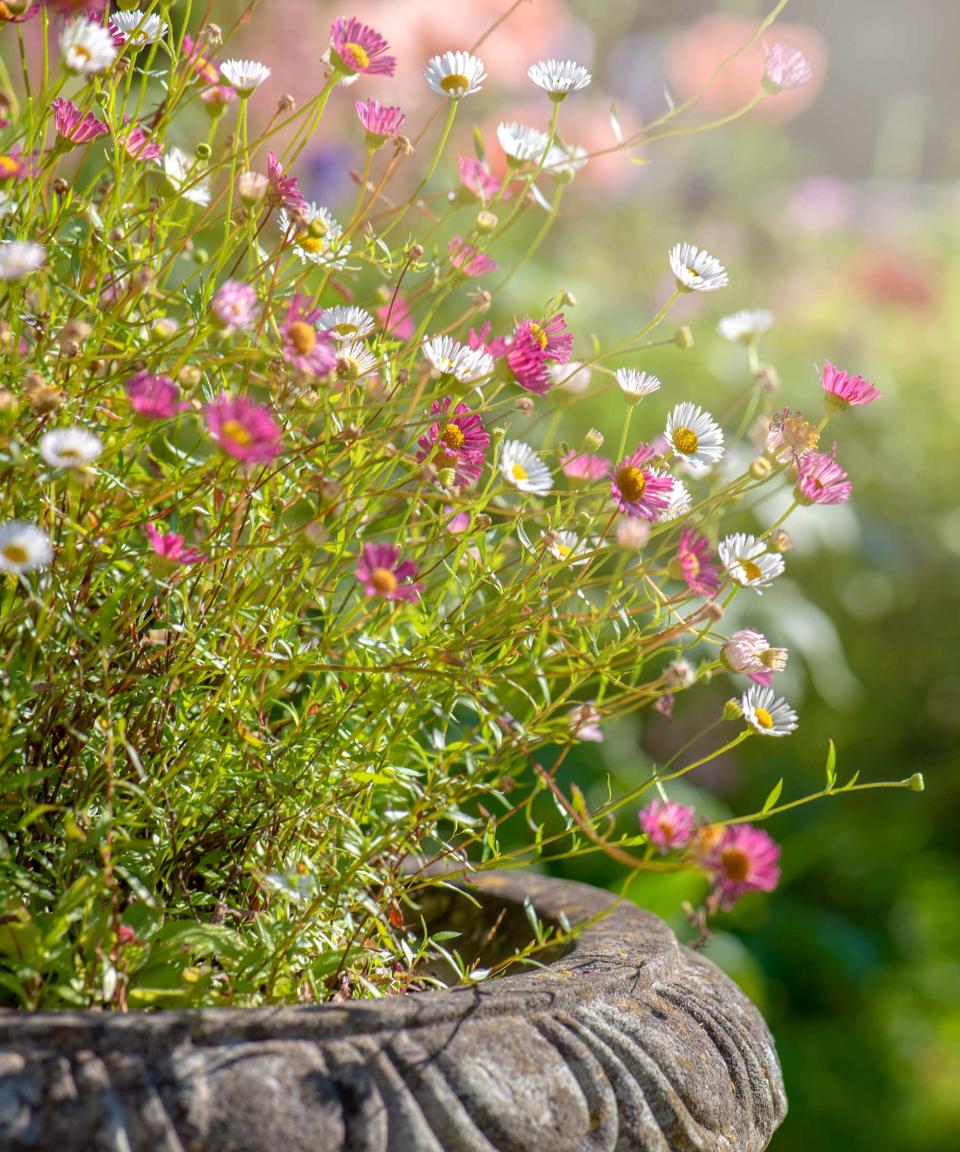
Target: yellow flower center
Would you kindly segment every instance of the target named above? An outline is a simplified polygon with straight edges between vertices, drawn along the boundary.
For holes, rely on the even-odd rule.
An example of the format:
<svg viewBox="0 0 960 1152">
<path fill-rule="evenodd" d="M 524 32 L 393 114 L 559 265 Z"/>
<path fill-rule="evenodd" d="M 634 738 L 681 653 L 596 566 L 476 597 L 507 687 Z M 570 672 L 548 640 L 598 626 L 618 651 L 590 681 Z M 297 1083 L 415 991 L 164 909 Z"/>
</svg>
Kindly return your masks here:
<svg viewBox="0 0 960 1152">
<path fill-rule="evenodd" d="M 455 93 L 470 87 L 469 80 L 465 75 L 459 74 L 451 74 L 446 76 L 439 82 L 442 89 L 448 93 Z"/>
<path fill-rule="evenodd" d="M 362 70 L 369 66 L 370 62 L 370 57 L 366 50 L 360 45 L 354 42 L 349 42 L 343 45 L 342 54 L 346 61 L 352 65 L 355 70 Z"/>
<path fill-rule="evenodd" d="M 81 44 L 73 44 L 72 51 L 75 57 L 77 57 L 82 61 L 88 61 L 92 58 L 92 54 L 87 47 Z"/>
<path fill-rule="evenodd" d="M 747 559 L 740 559 L 739 566 L 748 581 L 753 581 L 762 578 L 762 570 L 754 561 Z"/>
<path fill-rule="evenodd" d="M 231 419 L 224 422 L 222 428 L 222 432 L 225 437 L 236 444 L 244 447 L 249 446 L 252 442 L 252 437 L 250 432 L 243 424 L 235 420 Z"/>
<path fill-rule="evenodd" d="M 683 454 L 688 455 L 695 453 L 699 446 L 699 440 L 695 433 L 690 429 L 685 427 L 675 429 L 673 436 L 673 444 L 677 451 Z"/>
<path fill-rule="evenodd" d="M 303 321 L 296 321 L 289 326 L 287 334 L 289 340 L 299 355 L 307 355 L 315 348 L 317 341 L 317 336 L 313 326 Z"/>
<path fill-rule="evenodd" d="M 66 447 L 58 450 L 57 454 L 60 460 L 63 461 L 79 460 L 81 457 L 80 451 L 72 448 Z"/>
<path fill-rule="evenodd" d="M 528 479 L 528 473 L 521 464 L 515 462 L 510 465 L 510 474 L 512 479 L 516 481 L 522 481 Z"/>
<path fill-rule="evenodd" d="M 464 433 L 460 427 L 453 423 L 448 423 L 444 429 L 440 438 L 445 445 L 450 449 L 457 450 L 463 446 L 465 439 Z"/>
<path fill-rule="evenodd" d="M 570 546 L 558 542 L 555 546 L 555 550 L 558 557 L 562 560 L 566 560 L 573 554 L 573 550 Z"/>
<path fill-rule="evenodd" d="M 755 714 L 756 722 L 761 727 L 766 730 L 773 728 L 774 722 L 772 715 L 766 708 L 755 708 Z"/>
<path fill-rule="evenodd" d="M 751 864 L 749 856 L 743 851 L 739 849 L 727 849 L 722 852 L 721 857 L 724 870 L 728 878 L 735 883 L 743 882 L 750 876 Z"/>
<path fill-rule="evenodd" d="M 341 336 L 347 336 L 358 332 L 357 326 L 351 323 L 345 321 L 333 326 L 332 331 Z"/>
<path fill-rule="evenodd" d="M 0 179 L 4 179 L 16 175 L 19 169 L 18 161 L 12 156 L 0 154 Z"/>
<path fill-rule="evenodd" d="M 700 278 L 700 273 L 694 268 L 689 265 L 685 267 L 685 270 L 691 278 Z"/>
<path fill-rule="evenodd" d="M 24 564 L 29 558 L 29 551 L 21 545 L 14 543 L 10 543 L 3 548 L 3 556 L 12 563 L 17 565 Z"/>
<path fill-rule="evenodd" d="M 615 475 L 615 479 L 623 499 L 629 502 L 634 502 L 640 499 L 644 494 L 647 482 L 643 473 L 640 469 L 633 466 L 627 466 L 618 470 Z"/>
<path fill-rule="evenodd" d="M 300 247 L 307 252 L 313 254 L 318 254 L 323 252 L 325 248 L 325 241 L 322 236 L 309 236 L 298 241 Z"/>
<path fill-rule="evenodd" d="M 538 344 L 541 350 L 546 350 L 548 343 L 548 335 L 542 326 L 537 323 L 531 323 L 530 328 L 530 334 Z"/>
<path fill-rule="evenodd" d="M 370 574 L 370 583 L 382 594 L 387 594 L 393 592 L 397 586 L 397 580 L 393 572 L 385 568 L 380 567 L 374 569 Z"/>
</svg>

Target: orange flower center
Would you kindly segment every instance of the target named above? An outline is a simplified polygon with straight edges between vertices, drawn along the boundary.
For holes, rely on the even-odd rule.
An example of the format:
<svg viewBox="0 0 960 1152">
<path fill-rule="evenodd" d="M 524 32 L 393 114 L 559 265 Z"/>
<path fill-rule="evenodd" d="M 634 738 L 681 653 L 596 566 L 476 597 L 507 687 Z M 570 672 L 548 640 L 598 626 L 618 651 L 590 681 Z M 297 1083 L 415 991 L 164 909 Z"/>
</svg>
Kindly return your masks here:
<svg viewBox="0 0 960 1152">
<path fill-rule="evenodd" d="M 640 469 L 633 466 L 627 466 L 618 470 L 615 476 L 616 482 L 622 496 L 627 502 L 634 502 L 640 499 L 644 494 L 647 482 L 643 473 Z"/>
<path fill-rule="evenodd" d="M 231 441 L 243 447 L 249 446 L 252 442 L 252 436 L 248 429 L 240 422 L 232 419 L 225 421 L 222 427 L 222 431 L 224 436 Z"/>
<path fill-rule="evenodd" d="M 673 442 L 677 451 L 683 454 L 688 455 L 695 453 L 699 445 L 699 439 L 693 431 L 684 427 L 675 430 L 673 434 Z"/>
<path fill-rule="evenodd" d="M 12 156 L 0 154 L 0 179 L 3 179 L 14 176 L 18 173 L 19 169 L 18 161 Z"/>
<path fill-rule="evenodd" d="M 451 74 L 440 80 L 440 86 L 446 93 L 455 93 L 470 87 L 469 80 L 465 75 L 459 74 Z"/>
<path fill-rule="evenodd" d="M 29 558 L 29 551 L 21 545 L 14 543 L 10 543 L 4 547 L 3 552 L 4 557 L 13 564 L 24 564 Z"/>
<path fill-rule="evenodd" d="M 747 559 L 740 559 L 739 565 L 747 580 L 752 581 L 762 578 L 762 570 L 754 561 Z"/>
<path fill-rule="evenodd" d="M 755 708 L 755 716 L 757 724 L 761 727 L 766 730 L 772 729 L 774 725 L 774 721 L 770 712 L 766 708 Z"/>
<path fill-rule="evenodd" d="M 721 857 L 724 870 L 728 878 L 735 883 L 745 882 L 750 875 L 751 865 L 750 857 L 740 849 L 733 848 L 722 851 Z"/>
<path fill-rule="evenodd" d="M 287 334 L 290 341 L 299 355 L 306 355 L 313 351 L 317 342 L 317 336 L 314 328 L 309 324 L 303 321 L 295 321 L 289 326 Z"/>
<path fill-rule="evenodd" d="M 387 594 L 393 592 L 397 587 L 397 580 L 394 574 L 391 570 L 380 567 L 374 569 L 370 574 L 370 582 L 380 594 Z"/>
<path fill-rule="evenodd" d="M 464 433 L 460 427 L 454 423 L 450 423 L 445 426 L 440 438 L 445 446 L 451 449 L 456 450 L 463 446 L 465 439 Z"/>
<path fill-rule="evenodd" d="M 356 70 L 362 70 L 368 67 L 370 63 L 370 57 L 366 50 L 359 44 L 352 42 L 344 43 L 342 54 L 346 61 Z"/>
</svg>

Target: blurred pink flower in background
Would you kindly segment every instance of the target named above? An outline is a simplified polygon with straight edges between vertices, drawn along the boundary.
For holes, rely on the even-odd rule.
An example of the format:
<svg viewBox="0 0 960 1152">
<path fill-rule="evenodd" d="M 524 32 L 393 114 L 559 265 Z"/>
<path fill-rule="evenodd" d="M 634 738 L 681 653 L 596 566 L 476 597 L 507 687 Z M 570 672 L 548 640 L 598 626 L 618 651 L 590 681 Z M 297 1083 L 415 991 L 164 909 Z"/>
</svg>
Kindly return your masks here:
<svg viewBox="0 0 960 1152">
<path fill-rule="evenodd" d="M 824 38 L 811 26 L 778 22 L 776 27 L 727 65 L 700 102 L 700 108 L 706 112 L 724 114 L 743 106 L 757 93 L 764 75 L 766 50 L 776 41 L 800 50 L 812 65 L 812 79 L 802 86 L 764 98 L 752 115 L 787 121 L 797 116 L 812 104 L 821 88 L 826 67 L 827 49 Z M 699 90 L 722 61 L 746 42 L 756 31 L 757 21 L 731 15 L 713 14 L 701 18 L 671 38 L 665 48 L 665 66 L 669 86 L 675 98 L 686 99 Z"/>
</svg>

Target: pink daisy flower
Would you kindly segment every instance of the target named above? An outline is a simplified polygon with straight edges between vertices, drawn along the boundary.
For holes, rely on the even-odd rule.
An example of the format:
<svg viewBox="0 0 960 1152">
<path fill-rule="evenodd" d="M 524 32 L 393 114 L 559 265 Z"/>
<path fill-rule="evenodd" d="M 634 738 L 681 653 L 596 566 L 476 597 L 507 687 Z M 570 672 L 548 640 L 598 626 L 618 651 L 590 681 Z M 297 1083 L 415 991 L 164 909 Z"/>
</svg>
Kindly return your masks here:
<svg viewBox="0 0 960 1152">
<path fill-rule="evenodd" d="M 379 148 L 389 139 L 396 137 L 406 120 L 406 116 L 398 106 L 381 105 L 377 100 L 369 99 L 365 101 L 356 101 L 355 107 L 358 118 L 366 133 L 368 145 L 372 148 Z"/>
<path fill-rule="evenodd" d="M 813 70 L 809 61 L 800 49 L 778 42 L 765 48 L 764 86 L 769 91 L 775 93 L 806 84 L 813 78 Z"/>
<path fill-rule="evenodd" d="M 669 508 L 674 481 L 672 477 L 644 466 L 654 455 L 654 451 L 649 445 L 641 444 L 632 454 L 617 465 L 611 481 L 611 496 L 617 501 L 620 511 L 637 518 L 654 521 Z"/>
<path fill-rule="evenodd" d="M 415 328 L 413 314 L 405 298 L 399 295 L 393 300 L 392 307 L 389 303 L 376 310 L 376 318 L 385 326 L 389 320 L 388 334 L 400 340 L 407 340 L 414 334 Z"/>
<path fill-rule="evenodd" d="M 821 381 L 822 386 L 826 394 L 825 398 L 828 409 L 839 412 L 849 407 L 866 405 L 879 397 L 880 393 L 870 382 L 860 376 L 852 376 L 837 368 L 829 362 L 825 360 Z"/>
<path fill-rule="evenodd" d="M 460 155 L 458 159 L 459 180 L 463 188 L 477 198 L 485 202 L 495 197 L 500 187 L 500 180 L 489 169 L 485 164 L 475 157 Z"/>
<path fill-rule="evenodd" d="M 521 387 L 538 395 L 544 395 L 549 391 L 551 384 L 548 368 L 548 362 L 564 363 L 569 359 L 573 345 L 572 335 L 567 331 L 563 313 L 558 313 L 547 320 L 540 322 L 525 318 L 516 326 L 507 354 L 507 361 L 516 381 Z"/>
<path fill-rule="evenodd" d="M 676 553 L 676 564 L 681 577 L 693 593 L 700 596 L 709 597 L 715 595 L 719 587 L 719 569 L 711 560 L 711 550 L 708 539 L 689 527 L 684 527 L 681 532 Z"/>
<path fill-rule="evenodd" d="M 695 809 L 672 801 L 656 799 L 639 812 L 638 818 L 641 829 L 647 835 L 649 843 L 657 847 L 662 854 L 685 847 L 693 836 L 695 825 Z"/>
<path fill-rule="evenodd" d="M 202 562 L 206 560 L 206 556 L 197 550 L 187 546 L 183 537 L 175 533 L 161 533 L 151 521 L 146 526 L 146 534 L 153 552 L 164 561 L 174 565 L 188 565 Z"/>
<path fill-rule="evenodd" d="M 500 359 L 506 355 L 510 345 L 508 340 L 500 337 L 490 338 L 492 324 L 487 321 L 478 332 L 471 328 L 469 332 L 468 344 L 471 349 L 485 351 L 495 359 Z"/>
<path fill-rule="evenodd" d="M 253 286 L 237 280 L 227 280 L 218 289 L 211 302 L 211 314 L 218 325 L 230 332 L 238 328 L 248 327 L 256 322 L 260 310 L 257 293 Z"/>
<path fill-rule="evenodd" d="M 24 180 L 33 175 L 32 157 L 23 155 L 18 146 L 14 146 L 8 153 L 0 153 L 0 183 L 17 180 Z"/>
<path fill-rule="evenodd" d="M 271 188 L 269 199 L 270 204 L 274 206 L 281 206 L 292 212 L 299 212 L 307 207 L 307 202 L 302 193 L 298 190 L 296 177 L 285 176 L 281 165 L 275 153 L 271 151 L 268 155 L 267 165 L 268 177 Z"/>
<path fill-rule="evenodd" d="M 204 407 L 204 418 L 211 435 L 223 452 L 246 463 L 270 462 L 281 452 L 281 431 L 268 408 L 257 404 L 244 395 L 232 397 L 224 392 Z"/>
<path fill-rule="evenodd" d="M 785 649 L 772 647 L 762 632 L 748 628 L 739 630 L 730 636 L 721 649 L 721 659 L 732 672 L 745 674 L 753 681 L 765 687 L 769 687 L 775 672 L 782 671 L 786 666 L 789 652 Z"/>
<path fill-rule="evenodd" d="M 561 459 L 562 472 L 569 478 L 580 481 L 591 482 L 604 478 L 609 474 L 611 467 L 611 461 L 602 456 L 587 454 L 577 454 L 571 451 Z"/>
<path fill-rule="evenodd" d="M 465 243 L 461 237 L 455 236 L 448 243 L 448 251 L 451 263 L 468 277 L 477 277 L 495 271 L 498 266 L 497 262 L 472 245 Z"/>
<path fill-rule="evenodd" d="M 141 371 L 128 380 L 125 386 L 133 411 L 138 415 L 150 419 L 169 419 L 189 407 L 189 403 L 180 401 L 180 390 L 176 383 L 168 377 L 155 375 L 147 371 Z"/>
<path fill-rule="evenodd" d="M 418 573 L 418 567 L 412 560 L 399 561 L 399 550 L 389 545 L 381 544 L 364 544 L 356 571 L 356 578 L 363 586 L 365 594 L 370 597 L 377 597 L 391 601 L 403 601 L 415 602 L 419 600 L 423 589 L 423 584 L 413 582 Z"/>
<path fill-rule="evenodd" d="M 349 76 L 360 73 L 393 76 L 397 62 L 396 58 L 385 54 L 389 46 L 386 40 L 372 28 L 351 17 L 347 19 L 336 19 L 331 26 L 331 60 L 337 70 Z"/>
<path fill-rule="evenodd" d="M 568 714 L 568 719 L 571 736 L 580 741 L 601 743 L 605 740 L 600 725 L 602 716 L 591 700 L 578 705 L 571 709 Z"/>
<path fill-rule="evenodd" d="M 321 315 L 322 309 L 307 310 L 305 298 L 296 294 L 290 301 L 281 331 L 284 357 L 301 375 L 324 376 L 334 368 L 337 358 L 333 338 L 329 332 L 317 330 L 316 321 Z"/>
<path fill-rule="evenodd" d="M 852 491 L 852 485 L 845 470 L 840 466 L 832 454 L 811 452 L 802 457 L 797 466 L 797 479 L 795 489 L 795 496 L 798 501 L 807 504 L 839 504 L 848 500 Z"/>
<path fill-rule="evenodd" d="M 135 125 L 120 138 L 120 142 L 130 157 L 143 163 L 149 163 L 159 160 L 163 154 L 161 146 L 153 142 L 148 134 L 139 125 Z"/>
<path fill-rule="evenodd" d="M 729 910 L 742 895 L 752 891 L 773 891 L 777 886 L 780 876 L 779 862 L 781 851 L 779 846 L 765 831 L 746 824 L 727 827 L 706 855 L 704 865 L 712 880 L 714 892 L 720 899 L 721 907 Z"/>
<path fill-rule="evenodd" d="M 450 416 L 452 401 L 448 398 L 432 402 L 431 415 L 438 418 L 419 439 L 417 460 L 421 462 L 429 458 L 437 469 L 454 469 L 454 484 L 459 487 L 469 487 L 481 477 L 486 453 L 490 444 L 490 437 L 486 431 L 481 417 L 459 402 Z"/>
<path fill-rule="evenodd" d="M 76 146 L 93 140 L 108 133 L 108 126 L 91 113 L 81 115 L 76 105 L 70 99 L 58 98 L 51 103 L 54 113 L 54 126 L 59 137 L 71 146 Z"/>
<path fill-rule="evenodd" d="M 216 85 L 222 77 L 217 65 L 206 59 L 202 53 L 202 43 L 194 40 L 186 33 L 183 38 L 182 53 L 182 58 L 190 62 L 196 75 L 207 84 Z"/>
<path fill-rule="evenodd" d="M 234 88 L 224 85 L 209 85 L 200 94 L 200 98 L 207 107 L 209 115 L 214 116 L 219 114 L 225 105 L 238 99 L 238 94 Z"/>
</svg>

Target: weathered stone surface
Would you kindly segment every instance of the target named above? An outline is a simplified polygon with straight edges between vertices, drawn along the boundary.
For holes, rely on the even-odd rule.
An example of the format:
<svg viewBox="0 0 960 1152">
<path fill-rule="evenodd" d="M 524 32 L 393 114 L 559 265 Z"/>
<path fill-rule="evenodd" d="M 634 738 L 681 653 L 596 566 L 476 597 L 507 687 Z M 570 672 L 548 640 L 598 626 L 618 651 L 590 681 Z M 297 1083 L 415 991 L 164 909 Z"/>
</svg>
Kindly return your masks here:
<svg viewBox="0 0 960 1152">
<path fill-rule="evenodd" d="M 442 896 L 432 914 L 453 922 L 478 944 L 497 917 L 503 917 L 483 964 L 510 950 L 528 929 L 521 902 L 528 893 L 542 919 L 554 920 L 564 911 L 573 924 L 606 914 L 583 930 L 573 948 L 543 969 L 527 970 L 473 987 L 337 1006 L 171 1012 L 121 1016 L 93 1013 L 0 1013 L 0 1147 L 11 1152 L 40 1149 L 61 1152 L 570 1152 L 760 1152 L 787 1111 L 778 1060 L 763 1019 L 742 992 L 709 961 L 681 947 L 661 920 L 588 886 L 518 874 L 496 874 L 476 882 L 484 913 L 461 896 Z"/>
</svg>

